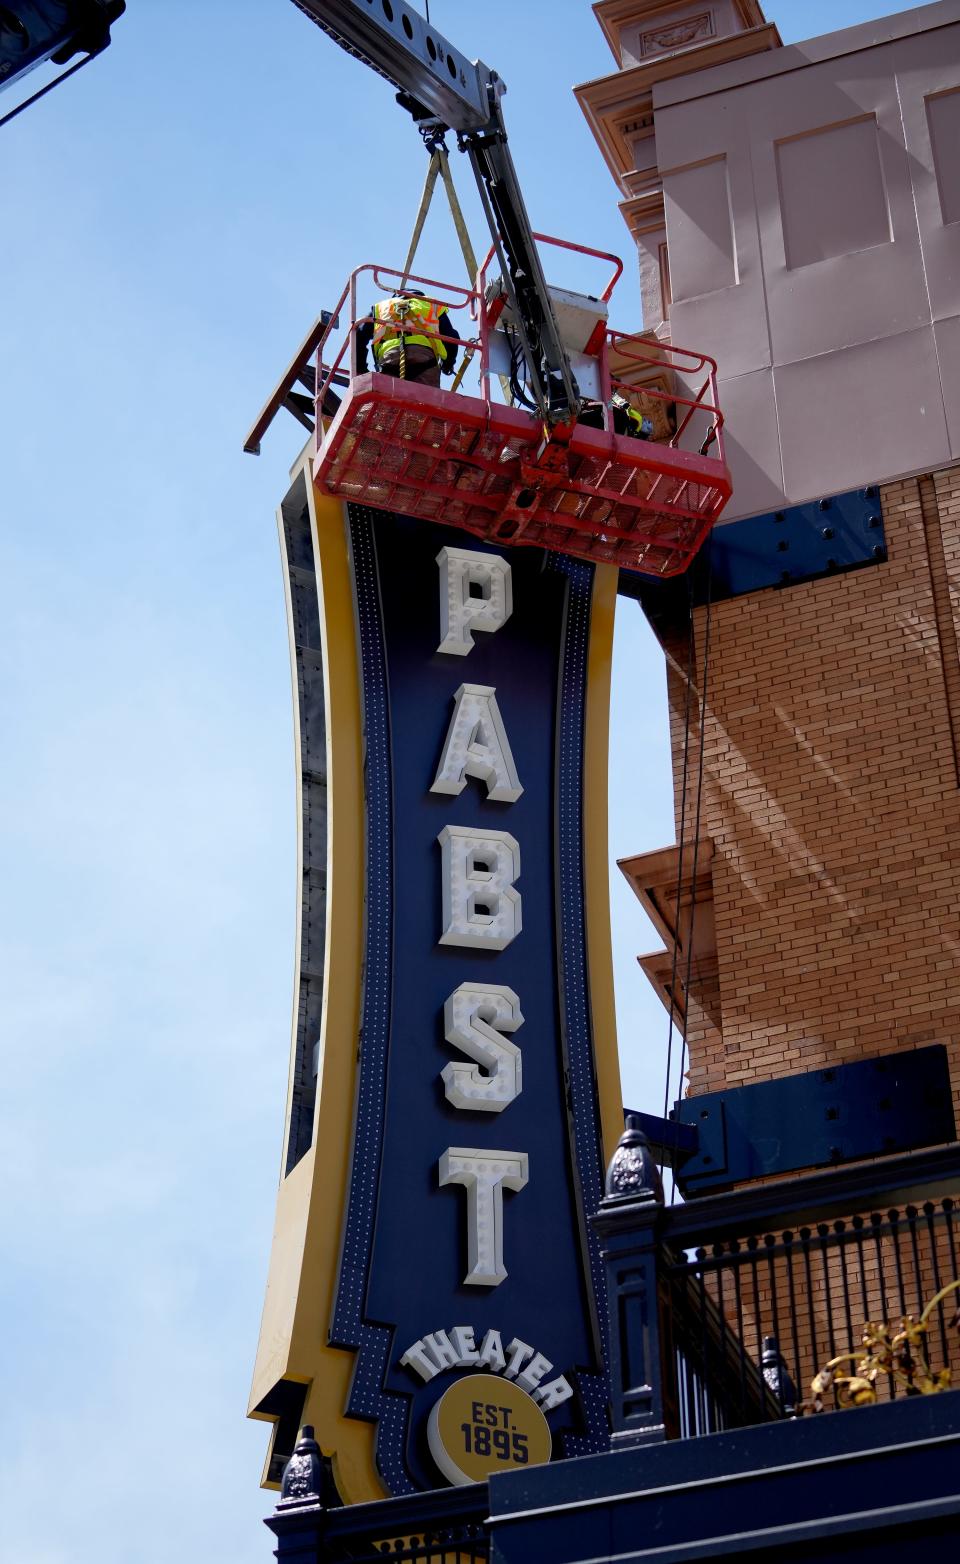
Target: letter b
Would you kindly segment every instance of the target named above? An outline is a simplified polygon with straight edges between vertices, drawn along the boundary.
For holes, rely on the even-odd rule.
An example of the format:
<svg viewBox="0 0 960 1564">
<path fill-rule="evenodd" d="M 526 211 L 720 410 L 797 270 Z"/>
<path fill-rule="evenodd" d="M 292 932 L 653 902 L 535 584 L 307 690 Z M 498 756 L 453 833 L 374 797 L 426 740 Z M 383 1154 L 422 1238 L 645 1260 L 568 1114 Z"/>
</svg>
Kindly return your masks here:
<svg viewBox="0 0 960 1564">
<path fill-rule="evenodd" d="M 521 897 L 513 886 L 520 873 L 520 845 L 510 833 L 447 825 L 439 835 L 442 852 L 442 944 L 503 950 L 521 930 Z"/>
</svg>

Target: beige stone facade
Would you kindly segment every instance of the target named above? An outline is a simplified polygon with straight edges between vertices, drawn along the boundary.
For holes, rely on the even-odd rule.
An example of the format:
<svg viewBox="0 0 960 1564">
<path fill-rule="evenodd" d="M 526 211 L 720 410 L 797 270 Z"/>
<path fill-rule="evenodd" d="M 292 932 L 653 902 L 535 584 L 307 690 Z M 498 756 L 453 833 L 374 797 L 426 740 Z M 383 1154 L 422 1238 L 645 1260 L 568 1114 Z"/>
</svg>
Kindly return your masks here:
<svg viewBox="0 0 960 1564">
<path fill-rule="evenodd" d="M 727 520 L 768 515 L 772 559 L 776 513 L 875 485 L 882 563 L 722 600 L 711 607 L 699 830 L 696 821 L 707 608 L 695 609 L 690 699 L 686 630 L 660 631 L 668 667 L 678 842 L 621 864 L 664 941 L 640 963 L 687 1038 L 687 1089 L 694 1095 L 941 1042 L 948 1047 L 960 1103 L 960 432 L 955 393 L 960 222 L 953 146 L 960 112 L 960 5 L 950 0 L 788 47 L 757 3 L 602 0 L 594 8 L 619 68 L 576 93 L 621 193 L 623 214 L 638 246 L 646 327 L 716 357 L 734 496 L 715 533 L 721 549 Z M 685 739 L 688 784 L 684 822 L 680 818 Z M 678 845 L 685 843 L 678 898 Z"/>
</svg>

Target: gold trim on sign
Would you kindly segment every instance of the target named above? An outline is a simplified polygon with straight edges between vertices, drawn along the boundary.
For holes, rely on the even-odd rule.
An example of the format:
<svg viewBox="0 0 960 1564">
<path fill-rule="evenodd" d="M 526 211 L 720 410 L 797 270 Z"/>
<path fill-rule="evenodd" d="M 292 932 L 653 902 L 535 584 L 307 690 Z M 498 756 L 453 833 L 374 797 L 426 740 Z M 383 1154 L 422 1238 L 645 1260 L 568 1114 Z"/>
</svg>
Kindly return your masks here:
<svg viewBox="0 0 960 1564">
<path fill-rule="evenodd" d="M 367 1502 L 385 1496 L 374 1462 L 375 1425 L 344 1417 L 355 1354 L 327 1346 L 349 1176 L 361 992 L 364 858 L 361 694 L 353 593 L 348 553 L 346 509 L 340 502 L 314 495 L 308 459 L 293 477 L 305 481 L 314 551 L 322 644 L 326 730 L 327 790 L 327 876 L 324 998 L 318 1064 L 316 1104 L 312 1146 L 280 1184 L 266 1298 L 251 1397 L 252 1411 L 281 1378 L 309 1385 L 301 1422 L 313 1425 L 322 1451 L 332 1456 L 335 1481 L 345 1503 Z"/>
<path fill-rule="evenodd" d="M 601 564 L 596 566 L 589 636 L 583 770 L 584 885 L 588 978 L 602 1142 L 605 1161 L 609 1163 L 623 1130 L 623 1110 L 617 1041 L 610 916 L 608 795 L 609 724 L 614 624 L 618 576 L 617 566 Z"/>
</svg>

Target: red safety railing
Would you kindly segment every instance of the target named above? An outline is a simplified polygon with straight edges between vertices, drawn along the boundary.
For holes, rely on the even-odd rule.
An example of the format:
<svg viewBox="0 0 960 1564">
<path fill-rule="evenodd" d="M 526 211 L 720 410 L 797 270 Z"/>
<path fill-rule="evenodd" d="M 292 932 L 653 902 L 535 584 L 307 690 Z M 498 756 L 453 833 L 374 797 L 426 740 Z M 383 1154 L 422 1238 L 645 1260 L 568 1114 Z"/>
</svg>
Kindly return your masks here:
<svg viewBox="0 0 960 1564">
<path fill-rule="evenodd" d="M 724 460 L 722 422 L 716 395 L 716 365 L 707 355 L 608 329 L 601 312 L 583 354 L 573 356 L 584 380 L 595 377 L 592 417 L 546 434 L 538 414 L 495 396 L 502 382 L 490 356 L 505 300 L 489 286 L 490 251 L 480 269 L 475 290 L 406 274 L 377 263 L 365 263 L 352 272 L 317 347 L 317 407 L 329 415 L 319 423 L 314 479 L 324 491 L 354 502 L 456 526 L 490 542 L 536 545 L 667 577 L 686 569 L 730 496 L 730 481 Z M 449 390 L 369 369 L 358 373 L 357 336 L 373 315 L 357 311 L 363 286 L 388 296 L 411 284 L 466 328 L 454 339 L 479 376 L 476 393 L 460 388 L 463 367 Z M 660 408 L 661 438 L 643 439 L 615 432 L 612 399 L 618 392 L 637 410 Z M 614 263 L 614 272 L 597 302 L 605 305 L 623 269 L 618 257 L 539 234 L 539 241 Z M 337 408 L 332 386 L 346 375 L 349 383 L 343 404 Z"/>
<path fill-rule="evenodd" d="M 393 297 L 399 289 L 413 286 L 430 291 L 424 295 L 445 311 L 467 310 L 472 320 L 477 318 L 479 298 L 475 291 L 413 274 L 405 274 L 377 263 L 364 263 L 352 271 L 317 346 L 317 400 L 321 407 L 326 393 L 344 372 L 352 379 L 357 375 L 356 343 L 358 330 L 365 325 L 373 325 L 372 309 L 361 315 L 357 314 L 358 279 L 368 274 L 372 287 L 387 297 Z M 476 353 L 480 346 L 479 334 L 470 336 L 440 337 L 444 341 L 462 343 Z M 334 358 L 327 360 L 327 345 L 339 329 L 344 332 Z M 340 324 L 345 306 L 349 306 L 348 324 L 344 331 Z M 408 329 L 417 330 L 415 323 Z M 406 329 L 398 325 L 398 332 Z"/>
</svg>

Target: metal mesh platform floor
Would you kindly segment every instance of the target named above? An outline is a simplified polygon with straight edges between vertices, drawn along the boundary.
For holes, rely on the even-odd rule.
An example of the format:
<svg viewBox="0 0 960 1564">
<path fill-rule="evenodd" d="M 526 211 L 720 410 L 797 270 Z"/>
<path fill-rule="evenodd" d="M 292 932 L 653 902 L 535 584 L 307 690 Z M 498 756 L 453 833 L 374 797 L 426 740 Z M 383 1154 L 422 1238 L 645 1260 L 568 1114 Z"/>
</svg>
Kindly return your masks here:
<svg viewBox="0 0 960 1564">
<path fill-rule="evenodd" d="M 356 377 L 321 443 L 313 474 L 322 491 L 347 500 L 461 528 L 488 542 L 533 545 L 664 577 L 687 569 L 730 495 L 730 478 L 723 461 L 676 448 L 576 425 L 558 471 L 534 466 L 542 434 L 537 418 L 521 410 L 375 373 Z"/>
</svg>

